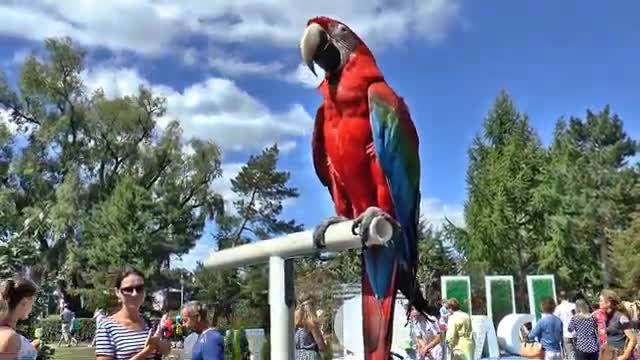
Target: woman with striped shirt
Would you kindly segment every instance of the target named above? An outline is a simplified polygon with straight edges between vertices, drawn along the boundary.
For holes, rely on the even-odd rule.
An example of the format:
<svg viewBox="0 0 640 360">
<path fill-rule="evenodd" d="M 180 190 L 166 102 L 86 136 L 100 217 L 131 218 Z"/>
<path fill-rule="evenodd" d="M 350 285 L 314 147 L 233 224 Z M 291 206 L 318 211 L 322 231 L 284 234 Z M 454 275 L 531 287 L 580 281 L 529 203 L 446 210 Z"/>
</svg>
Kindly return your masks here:
<svg viewBox="0 0 640 360">
<path fill-rule="evenodd" d="M 166 355 L 171 351 L 170 344 L 162 340 L 159 333 L 153 334 L 149 324 L 145 321 L 140 313 L 140 308 L 144 301 L 144 276 L 140 271 L 133 269 L 126 269 L 117 276 L 115 286 L 115 292 L 122 307 L 113 315 L 103 320 L 96 332 L 96 360 L 131 360 L 154 359 L 159 355 Z"/>
</svg>

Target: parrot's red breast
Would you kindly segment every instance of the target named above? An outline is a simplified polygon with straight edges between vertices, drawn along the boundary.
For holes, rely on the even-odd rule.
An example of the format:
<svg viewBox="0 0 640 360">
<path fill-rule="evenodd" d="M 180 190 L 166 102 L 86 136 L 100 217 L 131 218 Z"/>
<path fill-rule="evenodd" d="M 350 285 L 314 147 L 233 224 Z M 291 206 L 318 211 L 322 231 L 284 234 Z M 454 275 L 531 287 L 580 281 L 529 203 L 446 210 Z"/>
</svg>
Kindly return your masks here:
<svg viewBox="0 0 640 360">
<path fill-rule="evenodd" d="M 367 48 L 363 53 L 356 52 L 345 66 L 338 84 L 331 84 L 326 78 L 318 88 L 324 99 L 316 117 L 316 134 L 322 136 L 322 144 L 314 144 L 314 147 L 322 146 L 322 150 L 314 152 L 316 167 L 320 176 L 328 180 L 325 185 L 333 184 L 332 195 L 337 213 L 348 218 L 355 218 L 374 204 L 393 216 L 393 209 L 389 192 L 378 187 L 386 183 L 381 169 L 371 151 L 365 151 L 373 142 L 369 117 L 368 91 L 371 84 L 385 81 L 382 74 L 378 69 Z"/>
</svg>

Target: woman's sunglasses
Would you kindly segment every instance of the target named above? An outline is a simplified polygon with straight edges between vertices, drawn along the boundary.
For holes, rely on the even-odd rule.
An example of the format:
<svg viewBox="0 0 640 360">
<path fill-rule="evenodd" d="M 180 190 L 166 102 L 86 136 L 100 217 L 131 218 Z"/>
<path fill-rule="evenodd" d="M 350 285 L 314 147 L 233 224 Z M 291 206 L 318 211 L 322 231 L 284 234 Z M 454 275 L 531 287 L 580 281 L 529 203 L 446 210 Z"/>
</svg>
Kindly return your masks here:
<svg viewBox="0 0 640 360">
<path fill-rule="evenodd" d="M 129 295 L 133 294 L 133 293 L 135 289 L 136 294 L 139 294 L 143 292 L 145 287 L 143 286 L 145 285 L 140 285 L 136 286 L 126 287 L 120 288 L 120 291 L 125 294 Z"/>
</svg>

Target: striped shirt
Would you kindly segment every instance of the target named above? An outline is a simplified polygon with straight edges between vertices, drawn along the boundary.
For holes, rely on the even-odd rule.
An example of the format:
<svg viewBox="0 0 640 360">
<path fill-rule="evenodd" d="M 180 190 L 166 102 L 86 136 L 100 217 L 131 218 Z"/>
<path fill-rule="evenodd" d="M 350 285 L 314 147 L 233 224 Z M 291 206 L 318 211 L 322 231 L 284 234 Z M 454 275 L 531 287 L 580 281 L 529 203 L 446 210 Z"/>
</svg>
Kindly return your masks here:
<svg viewBox="0 0 640 360">
<path fill-rule="evenodd" d="M 117 360 L 128 360 L 143 350 L 150 328 L 146 322 L 143 330 L 139 331 L 135 331 L 127 328 L 109 317 L 101 321 L 96 333 L 96 356 L 107 356 Z M 147 359 L 153 359 L 155 355 L 150 355 Z"/>
</svg>

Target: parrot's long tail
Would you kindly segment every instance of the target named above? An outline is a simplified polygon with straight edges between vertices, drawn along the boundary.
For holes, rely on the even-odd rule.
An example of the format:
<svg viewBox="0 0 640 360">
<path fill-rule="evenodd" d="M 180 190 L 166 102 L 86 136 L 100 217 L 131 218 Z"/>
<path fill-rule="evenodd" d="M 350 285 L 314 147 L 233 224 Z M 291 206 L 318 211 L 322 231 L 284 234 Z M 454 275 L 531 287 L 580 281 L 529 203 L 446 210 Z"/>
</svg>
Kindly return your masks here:
<svg viewBox="0 0 640 360">
<path fill-rule="evenodd" d="M 391 270 L 391 272 L 387 278 L 390 282 L 383 297 L 377 297 L 374 290 L 375 285 L 372 284 L 371 278 L 375 279 L 380 277 L 367 273 L 367 266 L 363 266 L 362 279 L 362 299 L 363 331 L 365 356 L 365 360 L 389 360 L 391 351 L 393 327 L 393 317 L 397 292 L 398 279 L 397 266 L 394 260 Z"/>
</svg>

